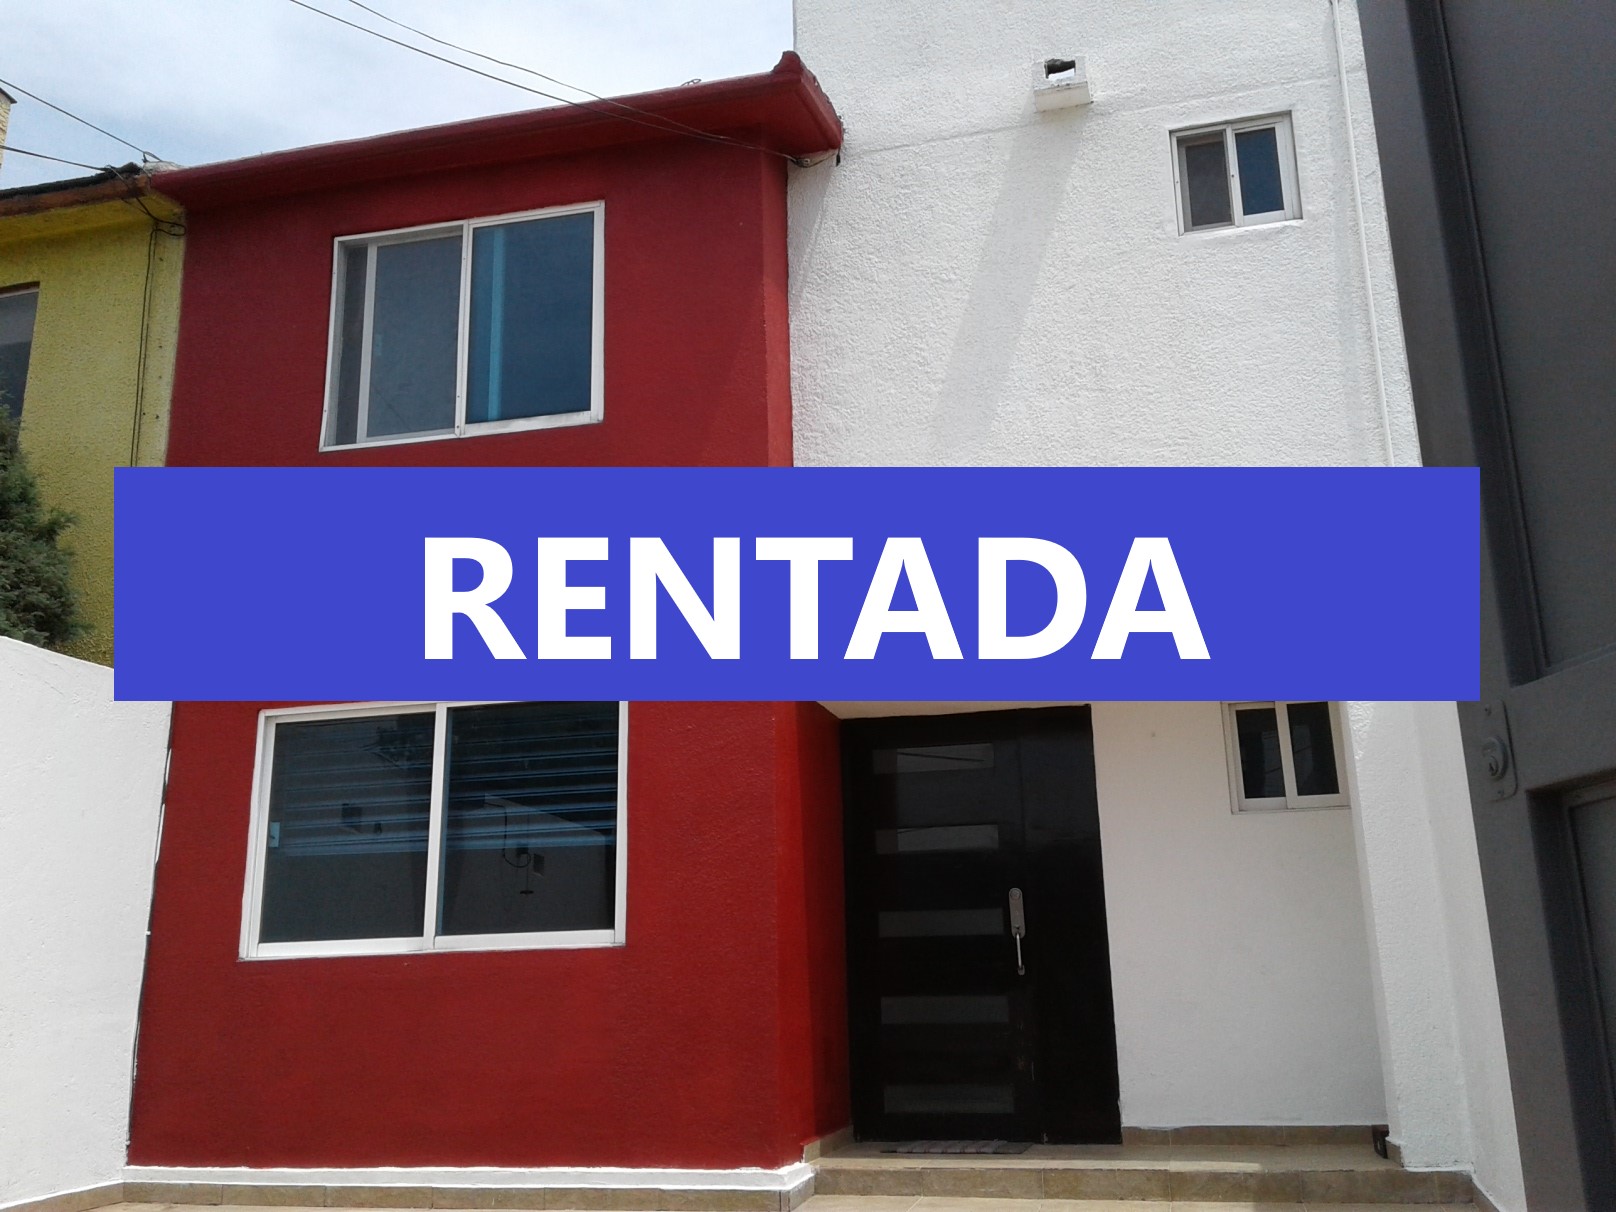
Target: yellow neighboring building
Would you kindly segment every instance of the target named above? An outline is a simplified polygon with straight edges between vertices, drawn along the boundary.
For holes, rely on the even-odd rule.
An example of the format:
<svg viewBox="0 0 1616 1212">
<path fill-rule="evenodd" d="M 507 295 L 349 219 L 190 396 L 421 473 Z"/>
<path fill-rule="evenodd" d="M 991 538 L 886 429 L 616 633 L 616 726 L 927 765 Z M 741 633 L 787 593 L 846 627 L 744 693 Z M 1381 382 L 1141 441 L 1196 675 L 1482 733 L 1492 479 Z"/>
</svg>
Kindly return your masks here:
<svg viewBox="0 0 1616 1212">
<path fill-rule="evenodd" d="M 183 225 L 177 208 L 151 193 L 141 167 L 132 165 L 79 179 L 0 191 L 0 405 L 20 419 L 20 441 L 47 503 L 69 511 L 78 519 L 63 538 L 74 554 L 74 577 L 84 632 L 64 649 L 72 655 L 111 665 L 113 657 L 113 468 L 164 463 L 183 248 Z"/>
</svg>

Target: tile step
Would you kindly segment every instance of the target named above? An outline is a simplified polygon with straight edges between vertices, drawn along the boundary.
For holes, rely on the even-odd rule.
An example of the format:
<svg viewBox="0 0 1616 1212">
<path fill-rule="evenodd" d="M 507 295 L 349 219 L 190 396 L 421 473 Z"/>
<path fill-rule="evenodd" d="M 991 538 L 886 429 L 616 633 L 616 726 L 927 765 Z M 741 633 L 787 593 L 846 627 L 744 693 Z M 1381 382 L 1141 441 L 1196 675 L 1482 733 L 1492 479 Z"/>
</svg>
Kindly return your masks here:
<svg viewBox="0 0 1616 1212">
<path fill-rule="evenodd" d="M 1474 1199 L 1471 1178 L 1462 1172 L 1409 1171 L 1377 1158 L 1283 1157 L 1289 1150 L 1278 1146 L 1270 1150 L 1229 1150 L 1229 1156 L 1170 1156 L 1139 1156 L 1140 1150 L 1122 1149 L 1114 1157 L 1018 1157 L 1013 1160 L 979 1156 L 948 1158 L 907 1155 L 888 1164 L 872 1158 L 822 1159 L 815 1164 L 815 1196 L 888 1196 L 1007 1199 L 1186 1201 L 1298 1204 L 1468 1204 Z"/>
</svg>

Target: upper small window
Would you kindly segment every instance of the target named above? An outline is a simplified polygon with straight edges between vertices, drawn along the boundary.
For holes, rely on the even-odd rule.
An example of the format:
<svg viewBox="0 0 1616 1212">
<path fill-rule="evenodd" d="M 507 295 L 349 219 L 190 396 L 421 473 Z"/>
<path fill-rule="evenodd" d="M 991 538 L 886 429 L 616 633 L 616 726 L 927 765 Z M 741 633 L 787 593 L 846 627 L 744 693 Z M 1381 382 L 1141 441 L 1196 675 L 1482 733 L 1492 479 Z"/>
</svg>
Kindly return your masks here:
<svg viewBox="0 0 1616 1212">
<path fill-rule="evenodd" d="M 1181 232 L 1268 223 L 1300 216 L 1290 120 L 1288 116 L 1272 116 L 1174 133 L 1174 162 Z"/>
<path fill-rule="evenodd" d="M 331 349 L 322 447 L 327 449 L 388 442 L 463 436 L 600 420 L 602 413 L 602 204 L 595 204 L 337 240 Z"/>
<path fill-rule="evenodd" d="M 0 293 L 0 407 L 6 410 L 14 422 L 21 420 L 39 291 L 31 288 Z"/>
<path fill-rule="evenodd" d="M 1233 808 L 1237 811 L 1346 807 L 1348 802 L 1344 787 L 1344 754 L 1336 704 L 1327 702 L 1227 703 L 1225 721 Z"/>
</svg>

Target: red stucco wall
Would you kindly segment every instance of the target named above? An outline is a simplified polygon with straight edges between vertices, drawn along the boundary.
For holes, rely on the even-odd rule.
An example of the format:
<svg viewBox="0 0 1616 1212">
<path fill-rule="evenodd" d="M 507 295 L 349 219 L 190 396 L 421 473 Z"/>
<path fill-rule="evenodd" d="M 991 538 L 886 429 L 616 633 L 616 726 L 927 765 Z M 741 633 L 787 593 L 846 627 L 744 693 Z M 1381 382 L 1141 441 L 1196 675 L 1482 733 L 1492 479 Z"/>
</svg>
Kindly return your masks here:
<svg viewBox="0 0 1616 1212">
<path fill-rule="evenodd" d="M 618 948 L 255 961 L 237 959 L 259 704 L 178 704 L 139 1038 L 129 1161 L 162 1166 L 775 1166 L 798 1158 L 803 1143 L 848 1122 L 842 920 L 839 764 L 835 721 L 814 704 L 633 704 L 629 716 L 627 945 Z M 190 215 L 169 454 L 174 465 L 423 464 L 789 464 L 791 460 L 783 166 L 778 159 L 690 141 L 643 145 L 227 207 Z M 596 199 L 606 200 L 605 421 L 600 425 L 318 454 L 334 236 Z"/>
<path fill-rule="evenodd" d="M 170 465 L 787 465 L 791 462 L 783 160 L 688 140 L 644 144 L 239 205 L 189 216 L 168 455 Z M 605 203 L 605 422 L 598 424 L 319 454 L 335 237 L 347 235 L 604 199 Z"/>
<path fill-rule="evenodd" d="M 797 1158 L 803 1143 L 846 1122 L 845 1010 L 842 1003 L 839 814 L 834 721 L 814 704 L 633 703 L 629 714 L 627 945 L 614 948 L 247 961 L 237 959 L 258 704 L 187 704 L 178 706 L 142 1013 L 130 1156 L 132 1164 L 191 1166 L 775 1166 Z"/>
</svg>

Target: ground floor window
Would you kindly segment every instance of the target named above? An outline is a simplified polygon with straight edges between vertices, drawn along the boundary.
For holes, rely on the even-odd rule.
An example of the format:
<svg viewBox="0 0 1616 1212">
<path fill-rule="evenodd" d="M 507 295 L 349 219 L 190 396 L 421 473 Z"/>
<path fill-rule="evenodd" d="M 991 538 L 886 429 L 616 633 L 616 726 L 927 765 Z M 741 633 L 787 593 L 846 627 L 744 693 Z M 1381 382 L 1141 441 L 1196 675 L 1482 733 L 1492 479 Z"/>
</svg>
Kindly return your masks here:
<svg viewBox="0 0 1616 1212">
<path fill-rule="evenodd" d="M 1235 812 L 1347 807 L 1344 777 L 1345 764 L 1338 705 L 1330 702 L 1261 702 L 1225 704 L 1225 727 L 1228 750 L 1232 805 Z"/>
<path fill-rule="evenodd" d="M 619 944 L 624 938 L 626 704 L 590 702 L 397 704 L 267 711 L 262 715 L 242 945 L 244 958 Z"/>
</svg>

